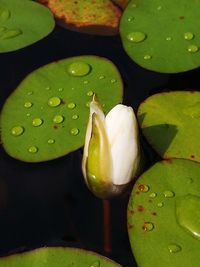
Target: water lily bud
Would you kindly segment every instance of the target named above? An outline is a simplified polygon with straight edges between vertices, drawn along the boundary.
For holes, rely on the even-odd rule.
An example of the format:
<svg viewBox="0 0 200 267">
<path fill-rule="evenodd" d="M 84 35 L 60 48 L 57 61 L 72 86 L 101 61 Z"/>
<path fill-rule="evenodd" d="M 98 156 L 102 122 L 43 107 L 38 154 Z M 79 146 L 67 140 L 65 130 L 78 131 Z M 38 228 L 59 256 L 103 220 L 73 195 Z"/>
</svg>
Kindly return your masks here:
<svg viewBox="0 0 200 267">
<path fill-rule="evenodd" d="M 97 196 L 101 198 L 109 198 L 118 195 L 124 191 L 124 190 L 130 183 L 138 173 L 140 166 L 140 148 L 137 121 L 133 109 L 121 104 L 117 105 L 105 116 L 98 101 L 94 98 L 90 105 L 90 113 L 88 125 L 86 133 L 85 144 L 82 165 L 83 174 L 88 188 Z"/>
</svg>

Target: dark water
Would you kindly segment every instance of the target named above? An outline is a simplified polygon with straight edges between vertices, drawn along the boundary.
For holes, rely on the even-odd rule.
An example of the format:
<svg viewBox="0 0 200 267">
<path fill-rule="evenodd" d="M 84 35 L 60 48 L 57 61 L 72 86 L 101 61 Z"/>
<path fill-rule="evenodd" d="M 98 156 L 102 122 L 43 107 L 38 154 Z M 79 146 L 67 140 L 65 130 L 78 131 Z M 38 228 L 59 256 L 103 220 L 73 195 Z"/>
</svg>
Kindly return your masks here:
<svg viewBox="0 0 200 267">
<path fill-rule="evenodd" d="M 36 164 L 24 163 L 10 158 L 1 147 L 0 154 L 0 256 L 46 245 L 58 245 L 79 247 L 95 251 L 108 256 L 127 267 L 137 267 L 132 255 L 128 239 L 126 223 L 126 209 L 129 195 L 110 201 L 110 242 L 111 249 L 109 253 L 104 250 L 103 202 L 92 195 L 85 186 L 81 172 L 81 150 L 56 160 Z M 0 55 L 0 105 L 1 109 L 6 99 L 24 77 L 38 67 L 56 60 L 81 55 L 89 54 L 105 57 L 113 61 L 119 69 L 125 85 L 124 96 L 124 104 L 129 105 L 136 109 L 141 101 L 150 95 L 161 91 L 195 89 L 199 88 L 199 80 L 200 70 L 191 71 L 186 73 L 169 75 L 156 73 L 142 69 L 130 60 L 123 50 L 119 37 L 100 37 L 76 33 L 56 27 L 53 33 L 38 43 L 17 52 L 13 52 Z M 156 160 L 155 156 L 143 141 L 149 164 Z"/>
</svg>

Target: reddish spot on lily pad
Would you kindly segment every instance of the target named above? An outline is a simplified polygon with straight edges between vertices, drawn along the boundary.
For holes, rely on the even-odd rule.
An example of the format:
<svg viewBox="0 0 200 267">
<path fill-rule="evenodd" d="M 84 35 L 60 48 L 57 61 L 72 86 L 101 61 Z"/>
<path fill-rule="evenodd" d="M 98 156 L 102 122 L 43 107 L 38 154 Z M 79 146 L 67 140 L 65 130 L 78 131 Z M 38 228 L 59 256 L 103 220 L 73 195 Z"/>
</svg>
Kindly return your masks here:
<svg viewBox="0 0 200 267">
<path fill-rule="evenodd" d="M 143 212 L 145 210 L 143 206 L 141 205 L 139 205 L 137 209 L 139 212 Z"/>
</svg>

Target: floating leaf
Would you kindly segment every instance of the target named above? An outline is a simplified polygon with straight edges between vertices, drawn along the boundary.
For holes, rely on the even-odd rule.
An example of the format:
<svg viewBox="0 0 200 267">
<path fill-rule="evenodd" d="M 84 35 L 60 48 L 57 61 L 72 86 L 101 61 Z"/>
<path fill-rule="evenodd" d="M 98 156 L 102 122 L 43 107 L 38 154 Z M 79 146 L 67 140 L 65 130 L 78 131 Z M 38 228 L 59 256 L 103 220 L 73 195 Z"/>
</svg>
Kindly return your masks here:
<svg viewBox="0 0 200 267">
<path fill-rule="evenodd" d="M 53 30 L 54 26 L 54 20 L 49 10 L 41 5 L 32 1 L 22 0 L 18 1 L 8 0 L 0 0 L 0 52 L 7 52 L 17 50 L 32 44 L 38 41 L 43 38 L 47 35 Z M 31 19 L 29 18 L 31 13 Z"/>
<path fill-rule="evenodd" d="M 38 69 L 25 78 L 13 93 L 7 100 L 3 108 L 1 117 L 2 135 L 2 139 L 3 145 L 8 154 L 23 161 L 36 162 L 54 159 L 67 154 L 83 146 L 85 137 L 85 132 L 89 115 L 89 106 L 94 94 L 97 95 L 106 113 L 114 106 L 122 100 L 122 83 L 120 75 L 114 65 L 106 59 L 93 56 L 81 56 L 58 61 L 47 65 Z"/>
<path fill-rule="evenodd" d="M 200 161 L 200 144 L 199 140 L 200 132 L 200 92 L 190 91 L 181 92 L 177 91 L 178 92 L 159 93 L 147 98 L 140 106 L 138 112 L 138 119 L 144 135 L 155 150 L 164 158 L 183 158 Z"/>
<path fill-rule="evenodd" d="M 5 257 L 0 258 L 0 267 L 25 267 L 29 266 L 34 267 L 54 267 L 58 266 L 60 267 L 73 266 L 80 267 L 84 266 L 89 267 L 120 267 L 120 265 L 109 259 L 98 254 L 80 249 L 70 248 L 52 247 L 47 248 L 42 248 L 31 251 Z"/>
<path fill-rule="evenodd" d="M 143 67 L 154 71 L 166 73 L 174 73 L 187 71 L 196 68 L 200 66 L 200 28 L 199 15 L 200 1 L 198 0 L 191 3 L 187 0 L 178 1 L 164 0 L 157 0 L 153 1 L 149 0 L 132 0 L 124 11 L 120 25 L 120 32 L 124 47 L 128 55 L 138 64 Z M 144 34 L 144 38 L 138 41 L 137 34 L 139 33 Z"/>
<path fill-rule="evenodd" d="M 95 0 L 97 1 L 89 0 L 76 0 L 78 1 L 70 0 L 39 0 L 37 1 L 47 6 L 52 12 L 60 25 L 70 29 L 82 32 L 100 35 L 114 35 L 118 33 L 119 20 L 121 16 L 121 10 L 109 0 Z"/>
<path fill-rule="evenodd" d="M 129 236 L 133 252 L 139 267 L 159 266 L 166 267 L 175 267 L 186 266 L 199 267 L 200 256 L 199 252 L 200 240 L 200 225 L 199 221 L 200 215 L 200 164 L 189 160 L 179 159 L 173 159 L 157 163 L 140 177 L 134 186 L 129 202 L 128 209 L 128 226 Z M 142 190 L 147 187 L 149 190 Z"/>
</svg>

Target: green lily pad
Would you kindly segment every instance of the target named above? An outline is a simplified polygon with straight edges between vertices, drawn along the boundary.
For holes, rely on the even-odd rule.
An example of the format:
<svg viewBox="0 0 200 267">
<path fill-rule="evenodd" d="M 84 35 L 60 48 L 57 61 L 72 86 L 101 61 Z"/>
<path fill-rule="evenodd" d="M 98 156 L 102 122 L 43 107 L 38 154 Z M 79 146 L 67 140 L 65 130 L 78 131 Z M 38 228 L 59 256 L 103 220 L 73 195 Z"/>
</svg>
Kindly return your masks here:
<svg viewBox="0 0 200 267">
<path fill-rule="evenodd" d="M 199 267 L 200 257 L 199 251 L 200 243 L 200 178 L 200 164 L 189 160 L 180 159 L 164 160 L 157 163 L 142 175 L 135 184 L 128 205 L 128 228 L 131 245 L 133 252 L 139 267 L 159 266 L 166 267 L 175 267 L 186 266 Z"/>
<path fill-rule="evenodd" d="M 200 1 L 198 0 L 191 3 L 187 0 L 178 1 L 164 0 L 157 0 L 153 1 L 149 0 L 134 0 L 129 3 L 123 14 L 120 25 L 120 32 L 124 48 L 128 55 L 139 65 L 147 69 L 159 72 L 168 73 L 173 73 L 182 72 L 194 69 L 200 66 L 200 30 L 199 13 Z"/>
<path fill-rule="evenodd" d="M 73 266 L 80 267 L 84 266 L 89 267 L 120 267 L 120 265 L 111 260 L 96 253 L 90 252 L 84 250 L 72 248 L 51 247 L 45 248 L 38 249 L 31 251 L 5 257 L 0 258 L 0 267 L 25 267 L 29 266 L 34 267 L 60 267 Z"/>
<path fill-rule="evenodd" d="M 47 6 L 51 10 L 55 17 L 57 21 L 60 25 L 69 29 L 77 31 L 91 34 L 104 35 L 113 35 L 118 34 L 118 29 L 119 21 L 121 17 L 121 10 L 117 6 L 113 4 L 111 0 L 76 0 L 78 1 L 70 0 L 36 0 L 39 2 Z"/>
<path fill-rule="evenodd" d="M 114 106 L 122 100 L 122 92 L 123 88 L 121 78 L 115 66 L 108 60 L 93 56 L 81 56 L 66 59 L 54 62 L 38 69 L 25 78 L 13 93 L 9 97 L 3 107 L 1 116 L 2 136 L 2 142 L 5 149 L 9 155 L 20 160 L 30 162 L 36 162 L 54 159 L 67 154 L 83 146 L 85 138 L 85 133 L 89 115 L 89 106 L 94 94 L 97 95 L 106 113 Z"/>
<path fill-rule="evenodd" d="M 38 41 L 46 36 L 53 30 L 55 23 L 52 15 L 50 11 L 46 8 L 39 4 L 32 1 L 22 0 L 18 1 L 8 0 L 0 0 L 0 52 L 7 52 L 17 50 L 32 44 Z M 31 19 L 29 18 L 31 13 Z"/>
<path fill-rule="evenodd" d="M 175 92 L 159 93 L 148 98 L 139 106 L 138 113 L 138 119 L 144 135 L 155 150 L 164 158 L 182 158 L 200 161 L 200 144 L 199 140 L 200 132 L 200 92 L 190 91 L 181 92 L 180 90 Z"/>
</svg>

